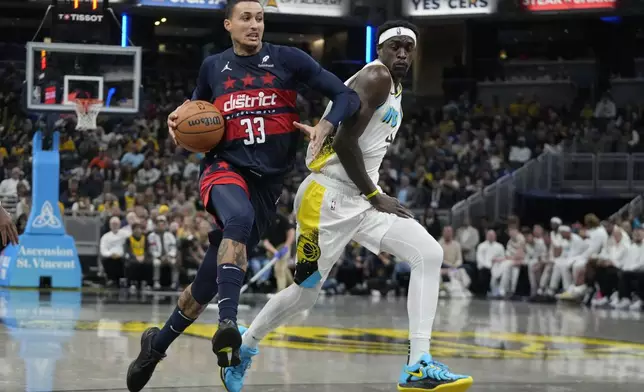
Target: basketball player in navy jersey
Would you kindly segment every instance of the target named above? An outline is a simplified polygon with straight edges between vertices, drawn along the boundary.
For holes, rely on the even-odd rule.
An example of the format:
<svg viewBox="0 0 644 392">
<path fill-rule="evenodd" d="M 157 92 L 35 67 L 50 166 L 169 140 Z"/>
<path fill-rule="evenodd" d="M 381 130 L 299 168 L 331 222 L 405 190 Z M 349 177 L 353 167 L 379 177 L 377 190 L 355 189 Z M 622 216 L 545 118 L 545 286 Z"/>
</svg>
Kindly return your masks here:
<svg viewBox="0 0 644 392">
<path fill-rule="evenodd" d="M 210 245 L 194 282 L 181 293 L 176 308 L 161 330 L 155 327 L 146 330 L 141 337 L 141 352 L 128 368 L 127 383 L 129 391 L 139 391 L 146 385 L 169 346 L 200 314 L 219 292 L 219 327 L 212 340 L 212 348 L 217 356 L 220 368 L 240 365 L 241 335 L 236 322 L 240 291 L 247 266 L 247 251 L 257 244 L 272 221 L 285 176 L 293 166 L 301 130 L 307 133 L 314 148 L 321 148 L 322 135 L 330 134 L 344 120 L 355 113 L 361 107 L 358 95 L 301 50 L 262 42 L 264 27 L 264 10 L 258 0 L 228 0 L 224 26 L 231 36 L 234 46 L 223 52 L 206 58 L 202 64 L 192 99 L 214 102 L 226 120 L 226 132 L 220 144 L 206 155 L 202 163 L 200 191 L 204 206 L 216 219 L 221 230 L 210 232 Z M 297 83 L 303 83 L 327 96 L 333 103 L 332 108 L 315 127 L 302 126 L 296 111 Z M 170 133 L 174 138 L 177 117 L 173 112 L 168 119 Z M 282 247 L 275 257 L 279 257 L 290 250 Z"/>
</svg>

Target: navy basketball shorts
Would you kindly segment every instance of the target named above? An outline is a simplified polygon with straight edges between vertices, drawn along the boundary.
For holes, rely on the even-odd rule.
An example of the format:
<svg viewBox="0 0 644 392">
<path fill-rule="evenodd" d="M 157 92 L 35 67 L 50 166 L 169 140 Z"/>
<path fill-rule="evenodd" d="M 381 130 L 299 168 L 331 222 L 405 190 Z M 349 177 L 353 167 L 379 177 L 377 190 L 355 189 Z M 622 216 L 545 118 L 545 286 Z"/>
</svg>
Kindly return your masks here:
<svg viewBox="0 0 644 392">
<path fill-rule="evenodd" d="M 247 246 L 255 246 L 260 240 L 273 221 L 276 213 L 276 204 L 281 193 L 282 184 L 255 178 L 252 174 L 246 175 L 222 159 L 216 159 L 204 171 L 200 179 L 200 196 L 206 211 L 214 217 L 219 228 L 223 230 L 222 222 L 218 219 L 218 215 L 226 215 L 225 210 L 238 209 L 240 205 L 232 206 L 226 205 L 231 201 L 221 200 L 211 200 L 211 189 L 215 186 L 237 186 L 244 190 L 247 200 L 235 200 L 235 203 L 247 203 L 249 208 L 254 211 L 254 223 L 252 232 Z"/>
</svg>

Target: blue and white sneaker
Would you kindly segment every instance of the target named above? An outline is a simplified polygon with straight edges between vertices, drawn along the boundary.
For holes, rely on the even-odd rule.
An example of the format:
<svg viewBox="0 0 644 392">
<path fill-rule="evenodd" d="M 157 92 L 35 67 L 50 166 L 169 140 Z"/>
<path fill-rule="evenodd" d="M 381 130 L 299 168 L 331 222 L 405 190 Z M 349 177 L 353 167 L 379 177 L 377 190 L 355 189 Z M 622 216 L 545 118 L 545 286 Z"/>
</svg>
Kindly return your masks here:
<svg viewBox="0 0 644 392">
<path fill-rule="evenodd" d="M 447 366 L 432 359 L 431 355 L 425 354 L 416 364 L 409 366 L 405 365 L 399 378 L 397 387 L 398 391 L 407 392 L 431 391 L 450 392 L 465 392 L 472 385 L 473 381 L 471 376 L 456 374 L 450 372 Z"/>
<path fill-rule="evenodd" d="M 240 392 L 244 384 L 244 380 L 246 375 L 246 372 L 250 367 L 252 363 L 252 357 L 259 353 L 259 349 L 253 349 L 243 344 L 240 348 L 240 354 L 241 364 L 236 366 L 225 368 L 220 368 L 220 377 L 226 391 L 231 392 Z M 247 331 L 247 327 L 239 326 L 239 331 L 242 336 Z"/>
</svg>

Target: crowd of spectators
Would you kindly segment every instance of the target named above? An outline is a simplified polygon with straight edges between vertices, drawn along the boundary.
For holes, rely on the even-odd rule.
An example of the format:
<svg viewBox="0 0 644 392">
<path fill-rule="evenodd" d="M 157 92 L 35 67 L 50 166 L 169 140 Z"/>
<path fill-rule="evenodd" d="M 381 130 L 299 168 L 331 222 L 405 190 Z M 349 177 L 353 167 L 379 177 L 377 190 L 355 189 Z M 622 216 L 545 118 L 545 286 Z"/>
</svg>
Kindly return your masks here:
<svg viewBox="0 0 644 392">
<path fill-rule="evenodd" d="M 472 101 L 465 94 L 441 107 L 414 107 L 405 109 L 405 120 L 382 166 L 379 184 L 385 192 L 395 196 L 406 206 L 415 210 L 420 221 L 435 238 L 442 238 L 447 248 L 454 234 L 444 227 L 436 211 L 450 208 L 453 204 L 491 184 L 499 177 L 510 173 L 544 151 L 585 150 L 635 150 L 640 147 L 638 129 L 642 116 L 642 108 L 630 107 L 617 110 L 607 94 L 594 109 L 588 105 L 578 110 L 542 106 L 537 97 L 518 96 L 507 108 L 497 103 L 488 106 Z M 166 286 L 177 286 L 186 281 L 200 261 L 214 221 L 204 210 L 195 185 L 198 181 L 200 154 L 190 153 L 174 145 L 168 137 L 165 118 L 174 108 L 183 102 L 194 84 L 192 78 L 180 73 L 166 73 L 147 81 L 142 114 L 136 118 L 99 117 L 97 130 L 76 132 L 74 116 L 63 117 L 55 123 L 61 134 L 61 171 L 60 206 L 66 215 L 100 215 L 104 223 L 104 233 L 111 233 L 127 242 L 137 227 L 148 237 L 155 235 L 170 238 L 165 232 L 173 235 L 176 250 L 167 249 L 162 259 L 157 250 L 151 249 L 149 259 L 155 267 L 146 272 L 130 272 L 147 276 L 144 286 L 161 287 L 160 265 L 172 265 Z M 44 128 L 44 119 L 22 112 L 19 101 L 21 81 L 20 70 L 7 66 L 0 74 L 0 197 L 15 200 L 15 214 L 20 230 L 24 228 L 30 209 L 31 138 L 34 130 Z M 385 255 L 368 255 L 366 250 L 352 245 L 327 284 L 328 290 L 334 291 L 377 292 L 385 293 L 404 285 L 396 284 L 408 276 L 408 268 Z M 296 164 L 284 187 L 279 207 L 281 214 L 292 219 L 292 205 L 296 189 L 307 173 L 304 161 L 305 140 Z M 303 92 L 299 100 L 305 122 L 315 123 L 325 104 L 319 97 Z M 477 285 L 479 277 L 447 270 L 446 280 L 462 282 L 459 291 L 467 295 L 469 280 Z M 130 274 L 126 268 L 103 267 L 112 284 L 128 284 L 119 281 Z M 114 259 L 127 264 L 128 246 L 123 251 L 103 254 L 102 259 Z M 496 274 L 492 274 L 494 284 L 501 284 Z M 128 236 L 116 235 L 125 228 Z M 608 127 L 612 131 L 607 134 L 599 131 Z M 114 273 L 125 270 L 124 276 Z M 122 227 L 115 232 L 118 221 Z M 473 255 L 469 247 L 465 254 Z"/>
</svg>

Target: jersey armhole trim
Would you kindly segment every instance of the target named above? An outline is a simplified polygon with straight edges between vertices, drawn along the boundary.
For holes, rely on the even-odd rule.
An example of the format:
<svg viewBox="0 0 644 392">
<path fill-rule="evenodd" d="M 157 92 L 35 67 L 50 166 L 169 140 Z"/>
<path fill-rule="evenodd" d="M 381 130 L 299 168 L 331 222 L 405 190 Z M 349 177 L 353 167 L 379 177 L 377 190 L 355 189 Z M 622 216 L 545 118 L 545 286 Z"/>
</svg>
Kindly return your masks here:
<svg viewBox="0 0 644 392">
<path fill-rule="evenodd" d="M 391 76 L 390 72 L 386 65 L 380 62 L 375 62 L 375 61 L 366 65 L 358 72 L 358 76 L 360 72 L 368 67 L 377 66 L 385 67 L 386 68 L 388 73 L 389 73 L 390 81 L 391 85 L 393 85 L 393 80 Z M 388 98 L 381 103 L 381 104 L 376 107 L 376 111 L 377 110 L 383 106 L 388 102 Z"/>
</svg>

